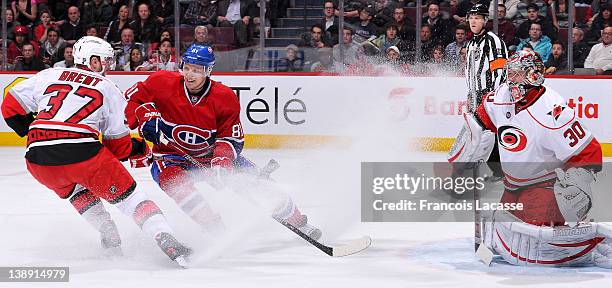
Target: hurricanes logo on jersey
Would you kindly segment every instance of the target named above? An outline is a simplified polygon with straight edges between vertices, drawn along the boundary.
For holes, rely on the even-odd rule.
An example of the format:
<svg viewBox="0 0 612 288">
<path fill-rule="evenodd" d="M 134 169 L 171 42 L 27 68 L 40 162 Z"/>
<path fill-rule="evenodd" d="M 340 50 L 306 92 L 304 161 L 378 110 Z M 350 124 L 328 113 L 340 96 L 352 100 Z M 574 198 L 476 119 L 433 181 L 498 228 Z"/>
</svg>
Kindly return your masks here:
<svg viewBox="0 0 612 288">
<path fill-rule="evenodd" d="M 186 149 L 193 152 L 199 152 L 208 149 L 210 146 L 209 141 L 214 134 L 209 130 L 205 130 L 195 127 L 187 125 L 176 125 L 172 130 L 172 138 L 177 144 Z"/>
<path fill-rule="evenodd" d="M 523 131 L 517 127 L 509 126 L 503 126 L 498 129 L 498 139 L 499 145 L 508 151 L 513 152 L 518 152 L 524 150 L 527 145 L 527 138 Z"/>
<path fill-rule="evenodd" d="M 564 106 L 559 105 L 555 104 L 552 110 L 546 114 L 552 116 L 555 122 L 556 122 L 562 113 L 565 108 Z"/>
</svg>

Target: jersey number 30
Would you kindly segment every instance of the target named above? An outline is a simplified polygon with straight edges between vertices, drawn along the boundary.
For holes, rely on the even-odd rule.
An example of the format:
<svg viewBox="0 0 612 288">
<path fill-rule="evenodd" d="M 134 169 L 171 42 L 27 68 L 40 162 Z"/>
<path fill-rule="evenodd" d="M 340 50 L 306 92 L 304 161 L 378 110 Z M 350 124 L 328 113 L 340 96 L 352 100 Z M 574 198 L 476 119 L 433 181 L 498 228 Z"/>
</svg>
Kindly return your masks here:
<svg viewBox="0 0 612 288">
<path fill-rule="evenodd" d="M 579 122 L 575 121 L 563 134 L 565 138 L 570 140 L 569 147 L 574 147 L 580 140 L 580 139 L 584 138 L 586 134 L 584 130 L 581 126 Z"/>
<path fill-rule="evenodd" d="M 43 110 L 38 114 L 37 119 L 48 120 L 53 119 L 61 108 L 64 103 L 64 100 L 71 94 L 84 98 L 89 98 L 91 99 L 64 121 L 68 123 L 78 123 L 90 115 L 102 106 L 103 102 L 103 94 L 97 90 L 82 86 L 78 87 L 72 94 L 73 86 L 66 84 L 54 84 L 49 86 L 48 86 L 44 93 L 45 95 L 55 93 L 57 94 L 50 96 L 47 109 Z"/>
</svg>

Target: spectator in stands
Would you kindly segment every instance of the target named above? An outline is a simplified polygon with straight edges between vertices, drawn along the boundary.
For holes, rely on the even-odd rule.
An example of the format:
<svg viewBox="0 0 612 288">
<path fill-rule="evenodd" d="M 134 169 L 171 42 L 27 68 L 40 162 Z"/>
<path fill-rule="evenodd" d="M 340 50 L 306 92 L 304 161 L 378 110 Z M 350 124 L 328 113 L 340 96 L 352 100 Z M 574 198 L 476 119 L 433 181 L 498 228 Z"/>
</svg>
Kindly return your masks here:
<svg viewBox="0 0 612 288">
<path fill-rule="evenodd" d="M 125 27 L 121 32 L 121 41 L 113 43 L 112 45 L 115 51 L 115 56 L 117 61 L 116 65 L 120 68 L 129 63 L 130 56 L 131 58 L 130 51 L 134 48 L 138 48 L 138 51 L 142 52 L 143 51 L 141 43 L 135 41 L 134 30 L 130 27 Z"/>
<path fill-rule="evenodd" d="M 63 58 L 61 52 L 66 45 L 64 39 L 60 37 L 58 31 L 52 28 L 47 30 L 47 36 L 45 41 L 41 47 L 41 57 L 44 63 L 49 66 L 52 66 Z"/>
<path fill-rule="evenodd" d="M 86 36 L 90 36 L 99 37 L 98 29 L 97 25 L 93 24 L 88 24 L 85 28 L 85 34 Z"/>
<path fill-rule="evenodd" d="M 7 60 L 10 64 L 14 64 L 15 62 L 23 57 L 22 53 L 23 45 L 28 44 L 32 44 L 34 48 L 34 55 L 40 55 L 39 46 L 35 41 L 28 39 L 29 31 L 26 26 L 16 26 L 13 32 L 15 37 L 13 42 L 12 40 L 8 45 L 7 52 Z"/>
<path fill-rule="evenodd" d="M 595 69 L 597 75 L 612 75 L 612 26 L 608 26 L 603 30 L 601 38 L 602 38 L 602 42 L 597 44 L 592 47 L 584 63 L 584 68 L 591 68 Z"/>
<path fill-rule="evenodd" d="M 15 64 L 14 71 L 42 71 L 48 67 L 43 63 L 39 57 L 35 55 L 34 46 L 30 43 L 25 43 L 22 47 L 22 52 L 23 56 L 19 57 Z"/>
<path fill-rule="evenodd" d="M 74 6 L 77 2 L 78 1 L 68 0 L 55 0 L 54 5 L 50 5 L 50 8 L 51 14 L 55 19 L 55 20 L 59 22 L 58 25 L 62 25 L 64 21 L 68 21 L 69 20 L 68 15 L 68 11 L 69 7 Z"/>
<path fill-rule="evenodd" d="M 109 23 L 106 33 L 104 38 L 107 42 L 112 43 L 121 41 L 121 32 L 123 28 L 128 27 L 130 22 L 129 15 L 129 9 L 127 5 L 122 5 L 119 9 L 117 18 Z"/>
<path fill-rule="evenodd" d="M 503 4 L 499 4 L 497 9 L 498 17 L 498 31 L 497 35 L 504 41 L 507 47 L 510 47 L 514 45 L 517 45 L 518 41 L 516 37 L 516 29 L 512 22 L 506 16 L 506 8 Z M 486 26 L 487 30 L 493 31 L 493 22 L 490 18 Z"/>
<path fill-rule="evenodd" d="M 584 37 L 584 31 L 579 28 L 573 28 L 572 38 L 573 50 L 573 62 L 575 68 L 584 68 L 584 62 L 589 53 L 590 49 L 589 45 L 583 41 Z"/>
<path fill-rule="evenodd" d="M 126 71 L 142 71 L 143 69 L 141 65 L 143 64 L 142 53 L 142 51 L 137 47 L 133 47 L 128 51 L 129 58 L 126 62 L 126 63 L 120 66 L 119 65 L 119 70 Z"/>
<path fill-rule="evenodd" d="M 170 48 L 170 53 L 174 55 L 175 51 L 174 46 L 174 39 L 172 36 L 171 30 L 168 28 L 166 28 L 161 31 L 158 40 L 150 45 L 149 50 L 147 54 L 150 57 L 152 53 L 156 51 L 157 50 L 161 50 L 161 43 L 165 40 L 169 40 L 172 44 Z"/>
<path fill-rule="evenodd" d="M 258 12 L 255 8 L 254 2 L 247 0 L 219 0 L 217 3 L 217 17 L 216 15 L 217 26 L 222 27 L 233 27 L 236 41 L 236 43 L 240 48 L 248 45 L 251 39 L 254 26 L 252 19 Z"/>
<path fill-rule="evenodd" d="M 432 0 L 428 5 L 428 10 L 427 14 L 423 19 L 423 23 L 428 24 L 431 30 L 432 40 L 435 44 L 440 44 L 445 45 L 449 44 L 452 40 L 451 31 L 453 24 L 448 20 L 443 18 L 440 12 L 440 8 L 438 2 Z"/>
<path fill-rule="evenodd" d="M 314 24 L 311 28 L 310 32 L 304 34 L 298 45 L 299 47 L 318 48 L 329 47 L 329 44 L 325 40 L 323 32 L 323 28 L 318 24 Z"/>
<path fill-rule="evenodd" d="M 315 72 L 335 72 L 335 68 L 333 58 L 332 48 L 326 47 L 322 48 L 319 48 L 317 52 L 318 52 L 318 61 L 312 64 L 310 71 Z"/>
<path fill-rule="evenodd" d="M 48 29 L 56 29 L 56 27 L 55 22 L 51 20 L 50 12 L 46 10 L 44 10 L 40 12 L 40 24 L 36 25 L 34 29 L 34 38 L 38 43 L 42 43 L 46 41 L 46 38 Z"/>
<path fill-rule="evenodd" d="M 70 19 L 59 26 L 60 35 L 70 44 L 73 44 L 80 38 L 84 35 L 84 27 L 80 20 L 80 12 L 78 7 L 74 6 L 70 6 L 68 9 L 68 18 Z"/>
<path fill-rule="evenodd" d="M 103 26 L 108 24 L 113 18 L 113 10 L 111 6 L 103 0 L 92 0 L 88 1 L 83 1 L 81 11 L 83 11 L 82 16 L 82 20 L 85 25 L 89 25 L 92 24 L 98 26 Z"/>
<path fill-rule="evenodd" d="M 318 24 L 324 28 L 325 38 L 329 39 L 330 43 L 328 44 L 333 45 L 338 44 L 338 33 L 339 21 L 338 17 L 334 14 L 336 7 L 334 3 L 330 0 L 326 0 L 324 3 L 324 8 L 323 12 L 324 16 L 322 20 Z"/>
<path fill-rule="evenodd" d="M 333 56 L 335 68 L 336 71 L 343 71 L 346 67 L 348 65 L 355 63 L 357 60 L 359 55 L 363 53 L 363 49 L 357 44 L 353 40 L 354 31 L 348 27 L 344 27 L 342 40 L 343 44 L 339 44 L 333 45 Z M 340 49 L 341 45 L 342 45 L 343 49 L 343 57 L 341 57 Z"/>
<path fill-rule="evenodd" d="M 372 23 L 372 19 L 376 12 L 373 8 L 367 7 L 360 10 L 359 17 L 360 21 L 354 25 L 355 35 L 362 37 L 365 41 L 366 40 L 378 37 L 378 30 L 376 26 Z"/>
<path fill-rule="evenodd" d="M 551 19 L 553 25 L 558 31 L 562 27 L 567 28 L 568 24 L 568 13 L 567 6 L 565 0 L 547 0 L 546 4 L 551 9 L 547 9 L 547 17 Z M 583 24 L 577 21 L 579 19 L 575 19 L 577 24 Z"/>
<path fill-rule="evenodd" d="M 414 42 L 415 36 L 415 32 L 414 25 L 412 22 L 412 20 L 405 16 L 405 10 L 401 7 L 395 7 L 393 14 L 393 18 L 394 22 L 398 27 L 398 35 L 401 40 L 405 41 Z"/>
<path fill-rule="evenodd" d="M 387 0 L 375 0 L 374 7 L 373 7 L 376 12 L 374 16 L 372 21 L 374 25 L 376 25 L 378 31 L 384 31 L 387 24 L 393 22 L 393 17 L 394 9 L 396 6 L 394 2 Z"/>
<path fill-rule="evenodd" d="M 15 27 L 17 26 L 21 26 L 21 24 L 17 21 L 15 21 L 15 16 L 14 18 L 13 10 L 9 8 L 8 8 L 6 9 L 5 9 L 7 25 L 7 39 L 14 39 L 14 35 L 13 32 Z"/>
<path fill-rule="evenodd" d="M 275 70 L 277 72 L 299 72 L 303 71 L 304 65 L 304 59 L 298 56 L 299 50 L 297 46 L 293 44 L 286 46 L 286 56 L 280 59 L 277 63 Z"/>
<path fill-rule="evenodd" d="M 593 0 L 591 5 L 592 9 L 592 13 L 599 13 L 602 7 L 607 5 L 608 7 L 612 7 L 612 0 Z"/>
<path fill-rule="evenodd" d="M 540 54 L 543 62 L 547 61 L 550 55 L 552 48 L 551 39 L 545 35 L 542 35 L 542 24 L 533 22 L 529 31 L 529 38 L 523 39 L 521 41 L 517 48 L 520 51 L 526 44 L 530 44 L 534 51 Z"/>
<path fill-rule="evenodd" d="M 156 16 L 155 18 L 158 23 L 163 27 L 167 27 L 174 24 L 174 0 L 158 0 L 153 2 L 153 10 Z"/>
<path fill-rule="evenodd" d="M 587 41 L 593 41 L 591 42 L 599 41 L 602 36 L 601 34 L 604 28 L 612 26 L 611 11 L 612 7 L 606 5 L 602 5 L 599 12 L 597 16 L 593 19 L 591 27 L 587 33 L 586 38 Z"/>
<path fill-rule="evenodd" d="M 476 4 L 483 4 L 487 7 L 489 7 L 485 0 L 460 0 L 457 10 L 453 16 L 453 19 L 459 23 L 460 24 L 467 24 L 467 12 Z"/>
<path fill-rule="evenodd" d="M 119 11 L 119 10 L 122 6 L 131 7 L 130 5 L 131 0 L 109 0 L 110 3 L 113 9 L 113 15 L 117 15 Z M 134 1 L 134 4 L 138 2 L 136 1 Z"/>
<path fill-rule="evenodd" d="M 436 45 L 437 43 L 433 41 L 432 36 L 432 31 L 431 27 L 427 24 L 424 24 L 421 28 L 420 34 L 421 36 L 421 52 L 422 50 L 421 59 L 422 61 L 426 61 L 430 59 L 429 58 L 433 49 Z"/>
<path fill-rule="evenodd" d="M 172 52 L 173 48 L 173 44 L 168 38 L 164 38 L 159 45 L 159 50 L 153 51 L 150 55 L 148 61 L 144 61 L 136 71 L 158 71 L 162 70 L 171 71 L 178 71 L 178 65 L 175 57 Z"/>
<path fill-rule="evenodd" d="M 189 2 L 187 9 L 185 13 L 184 20 L 185 24 L 195 26 L 209 25 L 212 26 L 216 22 L 217 6 L 216 4 L 211 3 L 211 0 L 194 0 Z"/>
<path fill-rule="evenodd" d="M 54 68 L 67 68 L 74 67 L 74 58 L 72 54 L 74 48 L 70 45 L 66 46 L 65 46 L 62 52 L 64 60 L 58 62 L 53 65 Z"/>
<path fill-rule="evenodd" d="M 454 67 L 459 63 L 459 55 L 461 48 L 465 47 L 467 43 L 466 38 L 468 29 L 465 25 L 461 24 L 456 26 L 455 31 L 455 41 L 447 45 L 444 52 L 447 62 Z"/>
<path fill-rule="evenodd" d="M 386 52 L 385 53 L 386 61 L 391 64 L 394 64 L 399 65 L 400 61 L 400 58 L 401 54 L 398 47 L 396 46 L 390 46 L 385 50 Z"/>
<path fill-rule="evenodd" d="M 159 34 L 159 27 L 155 20 L 152 16 L 149 4 L 145 3 L 138 4 L 138 13 L 134 21 L 130 22 L 130 26 L 134 31 L 135 39 L 142 43 L 144 50 L 153 42 L 154 42 Z"/>
<path fill-rule="evenodd" d="M 211 40 L 209 39 L 208 34 L 208 30 L 207 26 L 196 26 L 194 29 L 194 40 L 193 44 L 198 44 L 212 46 L 213 44 Z"/>
<path fill-rule="evenodd" d="M 33 25 L 37 21 L 38 11 L 37 4 L 36 0 L 16 0 L 11 3 L 11 7 L 14 15 L 17 15 L 15 20 L 19 22 L 23 25 L 29 27 Z"/>
<path fill-rule="evenodd" d="M 555 41 L 552 45 L 552 50 L 551 57 L 545 63 L 545 74 L 567 74 L 568 65 L 567 64 L 567 57 L 565 51 L 564 45 L 560 42 Z"/>
<path fill-rule="evenodd" d="M 511 20 L 507 22 L 509 22 L 517 16 L 518 12 L 518 5 L 520 2 L 520 0 L 498 0 L 498 5 L 501 6 L 503 5 L 505 11 L 504 12 L 504 19 Z M 489 7 L 489 15 L 492 15 L 495 13 L 495 9 L 494 4 L 495 0 L 491 0 Z M 501 22 L 502 17 L 499 16 L 499 8 L 497 9 L 498 13 L 498 18 Z M 509 46 L 507 42 L 505 43 Z M 492 16 L 491 17 L 490 21 L 491 19 L 492 21 Z"/>
<path fill-rule="evenodd" d="M 397 25 L 393 23 L 388 23 L 385 29 L 385 33 L 378 38 L 372 41 L 374 45 L 378 48 L 381 53 L 386 53 L 387 49 L 392 46 L 398 47 L 402 46 L 400 45 L 401 39 L 397 36 L 399 30 Z"/>
<path fill-rule="evenodd" d="M 443 60 L 446 58 L 444 54 L 444 49 L 442 45 L 437 45 L 431 50 L 431 54 L 429 57 L 428 69 L 429 71 L 434 73 L 439 72 L 446 70 L 447 66 L 447 63 Z"/>
<path fill-rule="evenodd" d="M 346 23 L 353 24 L 360 22 L 360 11 L 367 6 L 366 1 L 356 0 L 345 0 L 344 3 L 344 20 Z M 334 0 L 335 9 L 334 13 L 336 16 L 340 16 L 340 12 L 338 9 L 338 0 Z"/>
<path fill-rule="evenodd" d="M 542 29 L 542 33 L 552 40 L 556 40 L 557 36 L 557 31 L 549 20 L 539 15 L 539 8 L 536 4 L 532 3 L 527 6 L 527 20 L 521 23 L 517 31 L 517 37 L 520 39 L 524 39 L 529 37 L 530 30 L 531 24 L 536 23 L 540 24 Z"/>
<path fill-rule="evenodd" d="M 465 69 L 467 65 L 467 46 L 466 48 L 465 46 L 461 48 L 459 54 L 459 60 L 458 65 L 454 67 L 457 72 L 458 75 L 461 76 L 465 76 Z"/>
</svg>

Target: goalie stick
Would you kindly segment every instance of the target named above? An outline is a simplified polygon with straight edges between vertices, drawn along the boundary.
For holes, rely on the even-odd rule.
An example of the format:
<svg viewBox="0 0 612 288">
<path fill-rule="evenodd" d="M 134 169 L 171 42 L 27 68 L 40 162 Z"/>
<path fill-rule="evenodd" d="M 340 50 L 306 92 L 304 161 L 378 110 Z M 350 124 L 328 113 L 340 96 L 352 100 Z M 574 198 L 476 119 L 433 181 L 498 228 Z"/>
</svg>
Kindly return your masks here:
<svg viewBox="0 0 612 288">
<path fill-rule="evenodd" d="M 318 249 L 330 256 L 335 257 L 342 257 L 357 253 L 369 247 L 372 241 L 369 236 L 363 236 L 360 238 L 349 241 L 347 244 L 332 246 L 328 246 L 321 243 L 302 232 L 296 227 L 284 220 L 275 220 Z M 174 150 L 196 167 L 202 169 L 209 168 L 190 155 L 175 143 L 162 135 L 160 138 L 160 142 Z M 279 164 L 276 160 L 272 159 L 258 171 L 258 178 L 272 180 L 269 175 L 281 166 Z M 221 186 L 215 188 L 220 189 Z"/>
</svg>

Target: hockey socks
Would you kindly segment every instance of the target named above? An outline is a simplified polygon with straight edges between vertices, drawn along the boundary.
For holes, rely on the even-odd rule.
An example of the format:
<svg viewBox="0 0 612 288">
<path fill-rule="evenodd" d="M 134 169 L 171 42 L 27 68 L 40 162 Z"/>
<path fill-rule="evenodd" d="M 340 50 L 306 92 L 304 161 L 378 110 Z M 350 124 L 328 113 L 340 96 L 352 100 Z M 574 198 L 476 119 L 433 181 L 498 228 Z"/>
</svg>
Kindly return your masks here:
<svg viewBox="0 0 612 288">
<path fill-rule="evenodd" d="M 308 223 L 307 216 L 301 213 L 291 198 L 287 196 L 280 206 L 279 205 L 271 217 L 280 222 L 286 222 L 297 228 L 302 232 L 307 235 L 314 240 L 318 240 L 322 235 L 321 230 L 309 224 Z"/>
<path fill-rule="evenodd" d="M 176 202 L 183 212 L 200 225 L 205 233 L 212 233 L 224 230 L 224 226 L 221 220 L 220 215 L 213 210 L 201 194 L 197 192 L 190 178 L 181 167 L 173 166 L 169 166 L 159 175 L 159 184 L 163 191 Z"/>
</svg>

